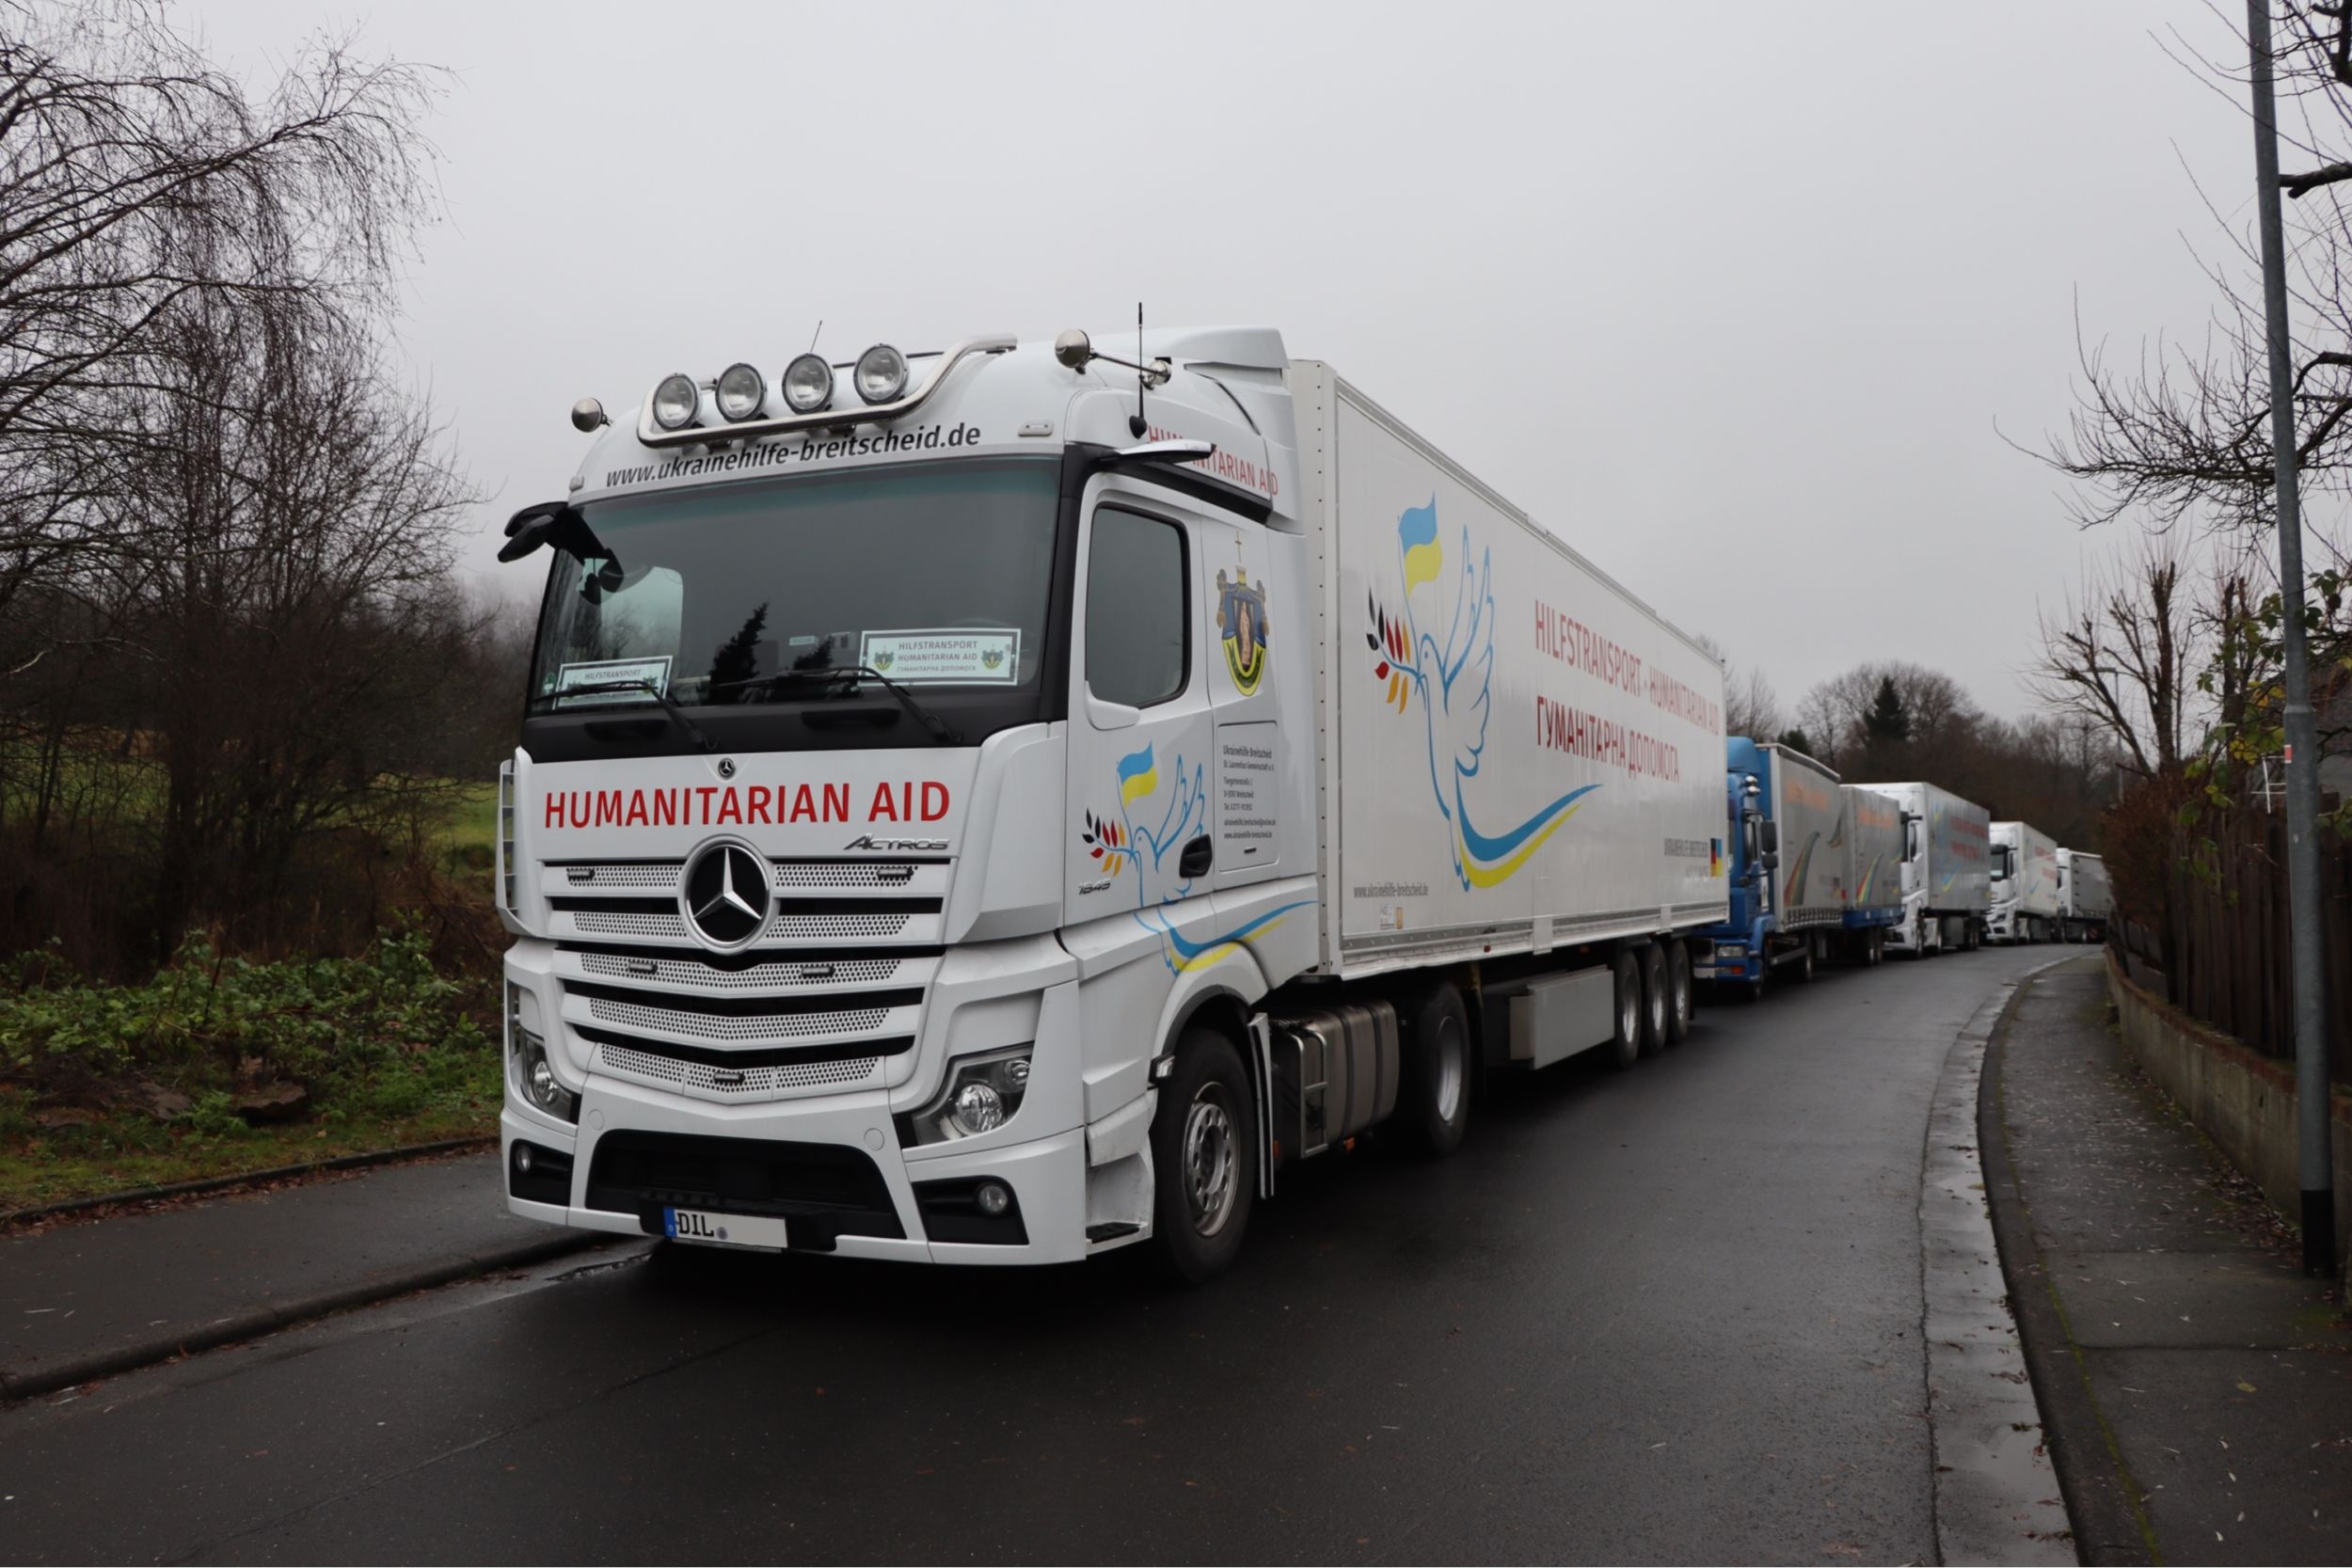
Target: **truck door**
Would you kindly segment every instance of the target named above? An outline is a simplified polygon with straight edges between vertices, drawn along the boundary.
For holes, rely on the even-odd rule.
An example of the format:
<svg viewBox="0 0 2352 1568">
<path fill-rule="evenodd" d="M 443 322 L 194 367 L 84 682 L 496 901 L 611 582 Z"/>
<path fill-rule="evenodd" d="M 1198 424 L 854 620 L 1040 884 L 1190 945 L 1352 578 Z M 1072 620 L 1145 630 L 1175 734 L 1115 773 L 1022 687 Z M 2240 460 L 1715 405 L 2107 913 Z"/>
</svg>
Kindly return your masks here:
<svg viewBox="0 0 2352 1568">
<path fill-rule="evenodd" d="M 1199 571 L 1202 544 L 1182 513 L 1114 496 L 1099 499 L 1088 517 L 1077 567 L 1082 597 L 1073 658 L 1070 800 L 1076 834 L 1069 854 L 1071 919 L 1079 923 L 1123 911 L 1139 914 L 1210 892 L 1215 859 L 1213 729 Z"/>
</svg>

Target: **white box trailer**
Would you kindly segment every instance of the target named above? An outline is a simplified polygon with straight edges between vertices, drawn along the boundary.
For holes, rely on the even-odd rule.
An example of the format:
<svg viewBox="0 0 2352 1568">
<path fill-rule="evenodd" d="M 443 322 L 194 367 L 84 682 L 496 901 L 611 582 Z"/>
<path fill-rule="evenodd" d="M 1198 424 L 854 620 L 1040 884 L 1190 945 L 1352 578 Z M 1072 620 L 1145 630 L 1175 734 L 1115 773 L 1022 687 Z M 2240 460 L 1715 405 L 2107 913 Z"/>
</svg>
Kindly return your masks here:
<svg viewBox="0 0 2352 1568">
<path fill-rule="evenodd" d="M 1845 865 L 1846 924 L 1851 929 L 1891 927 L 1899 920 L 1903 905 L 1901 875 L 1905 833 L 1900 811 L 1890 800 L 1867 786 L 1847 784 L 1840 786 L 1847 820 Z"/>
<path fill-rule="evenodd" d="M 1913 781 L 1861 785 L 1894 801 L 1901 816 L 1905 837 L 1902 871 L 1903 913 L 1887 936 L 1887 947 L 1920 957 L 1975 946 L 1983 940 L 1989 909 L 1991 822 L 1987 810 L 1931 783 Z"/>
<path fill-rule="evenodd" d="M 2057 852 L 2060 924 L 2063 940 L 2070 942 L 2103 942 L 2112 908 L 2111 887 L 2103 857 L 2095 853 L 2060 847 Z"/>
<path fill-rule="evenodd" d="M 1725 914 L 1721 666 L 1688 636 L 1320 363 L 1300 362 L 1290 375 L 1304 447 L 1302 512 L 1319 570 L 1317 777 L 1326 970 L 1350 978 L 1403 967 L 1474 960 L 1697 927 Z M 1826 851 L 1806 908 L 1836 921 L 1836 854 Z M 1823 838 L 1835 825 L 1835 776 L 1827 784 L 1799 789 L 1814 804 L 1806 827 Z"/>
<path fill-rule="evenodd" d="M 2057 938 L 2060 908 L 2057 844 L 2053 838 L 2021 820 L 1992 823 L 1989 895 L 1986 928 L 1989 940 L 2006 942 L 2038 942 Z"/>
</svg>

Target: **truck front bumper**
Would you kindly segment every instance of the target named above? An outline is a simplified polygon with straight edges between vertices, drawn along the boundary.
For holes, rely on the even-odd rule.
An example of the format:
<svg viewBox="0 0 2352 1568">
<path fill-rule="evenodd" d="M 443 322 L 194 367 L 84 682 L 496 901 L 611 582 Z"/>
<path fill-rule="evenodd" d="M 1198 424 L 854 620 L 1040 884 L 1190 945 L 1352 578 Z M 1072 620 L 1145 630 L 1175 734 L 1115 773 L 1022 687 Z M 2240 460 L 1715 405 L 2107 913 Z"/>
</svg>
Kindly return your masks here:
<svg viewBox="0 0 2352 1568">
<path fill-rule="evenodd" d="M 929 1152 L 911 1160 L 900 1148 L 883 1092 L 794 1103 L 722 1107 L 673 1103 L 635 1085 L 591 1079 L 581 1101 L 580 1126 L 567 1130 L 511 1102 L 501 1118 L 501 1152 L 510 1212 L 546 1223 L 628 1235 L 663 1235 L 662 1212 L 670 1207 L 784 1218 L 790 1250 L 923 1262 L 1030 1264 L 1073 1261 L 1086 1256 L 1087 1130 L 1082 1126 L 1024 1143 L 998 1144 L 973 1153 Z M 1010 1189 L 1018 1235 L 986 1242 L 931 1240 L 942 1215 L 917 1199 L 933 1188 L 960 1196 L 986 1178 Z M 516 1142 L 568 1159 L 565 1199 L 561 1203 L 517 1196 Z M 714 1162 L 735 1162 L 736 1170 L 770 1159 L 782 1178 L 752 1177 L 764 1195 L 755 1202 L 699 1193 Z M 808 1170 L 806 1188 L 792 1190 L 791 1175 Z M 548 1164 L 543 1152 L 532 1157 L 543 1172 Z"/>
</svg>

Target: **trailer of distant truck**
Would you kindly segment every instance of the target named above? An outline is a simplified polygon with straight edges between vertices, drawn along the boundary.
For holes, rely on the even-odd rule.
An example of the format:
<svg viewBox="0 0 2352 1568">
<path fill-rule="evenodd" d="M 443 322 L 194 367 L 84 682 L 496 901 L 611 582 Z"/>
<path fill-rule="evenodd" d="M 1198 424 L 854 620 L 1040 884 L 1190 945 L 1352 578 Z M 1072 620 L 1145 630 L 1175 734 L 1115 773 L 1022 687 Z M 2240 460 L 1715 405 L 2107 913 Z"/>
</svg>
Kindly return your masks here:
<svg viewBox="0 0 2352 1568">
<path fill-rule="evenodd" d="M 1609 538 L 1570 519 L 1549 533 L 1321 363 L 1293 360 L 1270 329 L 1163 331 L 1124 365 L 1074 331 L 1049 344 L 975 337 L 930 356 L 888 349 L 668 377 L 618 420 L 587 401 L 573 415 L 593 441 L 566 497 L 516 514 L 505 555 L 548 557 L 522 739 L 499 784 L 509 1087 L 501 1127 L 509 1208 L 535 1221 L 702 1243 L 961 1264 L 1064 1262 L 1149 1242 L 1185 1278 L 1221 1270 L 1284 1170 L 1384 1127 L 1438 1153 L 1463 1138 L 1481 1069 L 1534 1068 L 1596 1047 L 1623 1067 L 1688 1029 L 1695 934 L 1727 913 L 1722 670 L 1712 657 L 1569 546 Z M 1809 773 L 1782 852 L 1824 867 L 1837 793 Z M 1786 902 L 1800 923 L 1840 922 L 1836 900 L 1799 874 Z"/>
<path fill-rule="evenodd" d="M 2057 851 L 2060 928 L 2063 940 L 2072 942 L 2104 941 L 2112 907 L 2112 891 L 2103 858 L 2095 853 L 2060 847 Z"/>
<path fill-rule="evenodd" d="M 1809 982 L 1820 966 L 1850 950 L 1865 963 L 1876 963 L 1885 920 L 1858 918 L 1851 897 L 1854 839 L 1852 807 L 1836 774 L 1810 756 L 1777 743 L 1731 736 L 1726 746 L 1725 813 L 1730 847 L 1729 911 L 1724 921 L 1705 932 L 1712 949 L 1701 962 L 1701 978 L 1757 994 L 1774 974 Z"/>
<path fill-rule="evenodd" d="M 1983 941 L 1989 904 L 1990 816 L 1982 808 L 1930 783 L 1869 784 L 1862 786 L 1895 801 L 1903 822 L 1905 838 L 1901 878 L 1903 911 L 1886 936 L 1888 949 L 1922 957 L 1945 951 L 1974 948 Z"/>
<path fill-rule="evenodd" d="M 2058 848 L 2054 839 L 2021 820 L 1992 823 L 1990 874 L 1986 925 L 1987 939 L 1998 942 L 2032 943 L 2055 940 L 2058 933 L 2060 914 Z"/>
</svg>

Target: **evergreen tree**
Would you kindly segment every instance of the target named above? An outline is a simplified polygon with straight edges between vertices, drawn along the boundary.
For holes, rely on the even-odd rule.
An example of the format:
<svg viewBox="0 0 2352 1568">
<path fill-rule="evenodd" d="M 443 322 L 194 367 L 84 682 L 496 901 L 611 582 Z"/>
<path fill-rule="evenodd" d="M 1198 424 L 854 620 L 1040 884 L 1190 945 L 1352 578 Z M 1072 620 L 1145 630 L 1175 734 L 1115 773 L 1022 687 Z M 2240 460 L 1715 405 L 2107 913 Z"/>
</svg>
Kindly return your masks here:
<svg viewBox="0 0 2352 1568">
<path fill-rule="evenodd" d="M 1802 728 L 1790 728 L 1777 737 L 1777 744 L 1809 756 L 1815 754 L 1810 741 Z"/>
<path fill-rule="evenodd" d="M 1864 721 L 1867 741 L 1874 747 L 1891 743 L 1907 742 L 1911 737 L 1911 719 L 1901 697 L 1890 676 L 1883 676 L 1881 682 L 1870 709 Z"/>
</svg>

